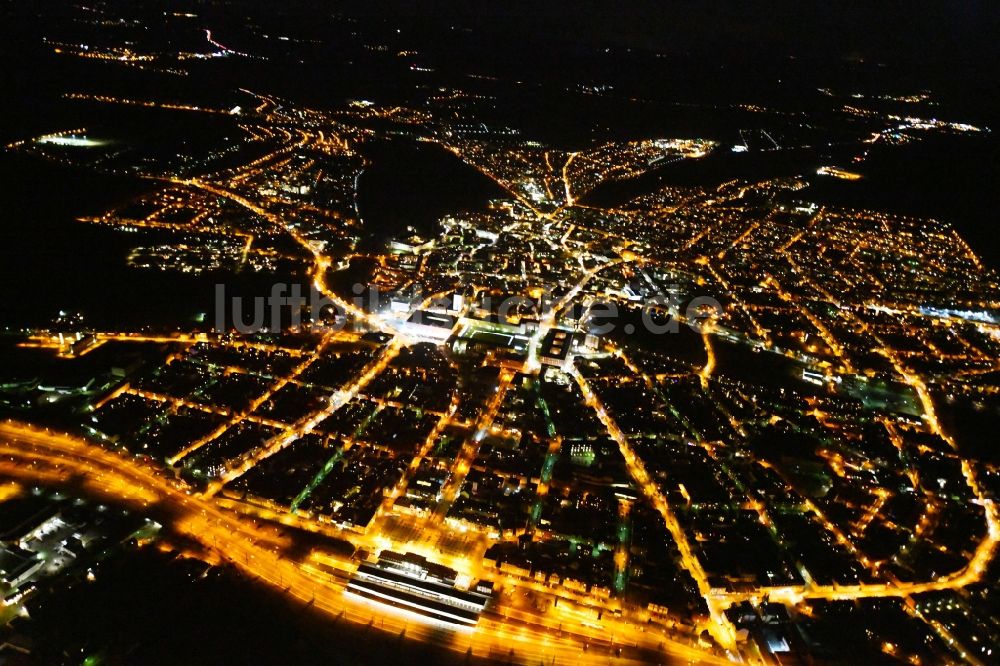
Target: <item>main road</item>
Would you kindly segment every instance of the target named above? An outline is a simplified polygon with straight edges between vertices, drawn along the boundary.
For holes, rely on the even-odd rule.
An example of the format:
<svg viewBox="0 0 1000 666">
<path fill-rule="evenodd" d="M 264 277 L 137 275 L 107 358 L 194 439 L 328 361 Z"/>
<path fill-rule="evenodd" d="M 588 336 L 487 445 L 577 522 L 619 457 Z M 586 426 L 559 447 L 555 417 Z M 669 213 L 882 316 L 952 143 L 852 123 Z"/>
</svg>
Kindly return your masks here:
<svg viewBox="0 0 1000 666">
<path fill-rule="evenodd" d="M 27 483 L 53 485 L 75 483 L 85 492 L 106 501 L 168 517 L 170 531 L 200 546 L 191 550 L 190 555 L 228 562 L 252 578 L 275 587 L 324 613 L 410 639 L 423 641 L 473 657 L 496 657 L 524 663 L 635 663 L 653 661 L 714 663 L 722 660 L 685 643 L 673 641 L 651 627 L 616 623 L 612 634 L 605 626 L 597 630 L 587 626 L 551 625 L 552 619 L 500 606 L 471 630 L 442 630 L 442 626 L 381 606 L 373 605 L 344 593 L 345 580 L 354 566 L 343 560 L 343 568 L 317 567 L 288 556 L 291 543 L 276 525 L 248 520 L 219 507 L 216 501 L 190 494 L 182 484 L 135 459 L 117 454 L 79 438 L 12 421 L 0 422 L 0 476 Z"/>
</svg>

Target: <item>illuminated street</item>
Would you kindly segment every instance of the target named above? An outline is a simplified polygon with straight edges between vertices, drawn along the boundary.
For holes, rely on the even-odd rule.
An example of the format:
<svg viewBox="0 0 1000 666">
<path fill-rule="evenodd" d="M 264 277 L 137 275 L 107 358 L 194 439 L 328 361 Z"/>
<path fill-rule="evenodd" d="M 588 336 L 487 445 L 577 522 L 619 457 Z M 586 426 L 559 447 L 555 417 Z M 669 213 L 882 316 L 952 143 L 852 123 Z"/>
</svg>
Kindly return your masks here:
<svg viewBox="0 0 1000 666">
<path fill-rule="evenodd" d="M 987 103 L 996 46 L 989 11 L 799 8 L 795 14 L 672 6 L 600 9 L 555 2 L 546 9 L 327 5 L 103 0 L 92 6 L 13 7 L 5 56 L 15 80 L 0 162 L 8 192 L 0 318 L 0 663 L 229 663 L 429 662 L 479 663 L 994 663 L 1000 644 L 1000 459 L 993 443 L 1000 417 L 1000 249 L 989 224 L 996 211 L 996 110 Z M 895 26 L 891 40 L 871 37 L 863 25 Z"/>
</svg>

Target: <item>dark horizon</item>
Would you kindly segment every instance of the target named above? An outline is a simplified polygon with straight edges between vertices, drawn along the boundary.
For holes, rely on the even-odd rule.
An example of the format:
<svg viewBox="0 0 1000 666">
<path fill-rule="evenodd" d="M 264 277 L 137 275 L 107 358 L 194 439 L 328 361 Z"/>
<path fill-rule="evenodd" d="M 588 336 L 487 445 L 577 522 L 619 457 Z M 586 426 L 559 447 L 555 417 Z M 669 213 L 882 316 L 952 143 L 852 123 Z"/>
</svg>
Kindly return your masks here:
<svg viewBox="0 0 1000 666">
<path fill-rule="evenodd" d="M 154 0 L 4 4 L 5 122 L 0 131 L 0 304 L 0 663 L 553 663 L 989 663 L 1000 646 L 1000 453 L 993 444 L 1000 419 L 1000 138 L 1000 7 L 993 3 L 569 2 Z"/>
</svg>

